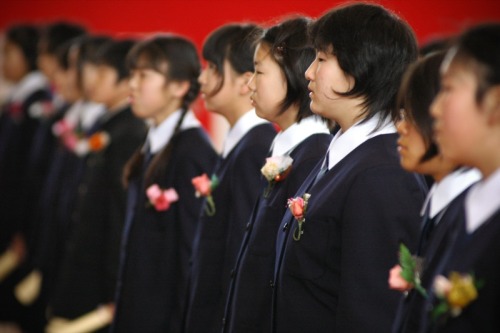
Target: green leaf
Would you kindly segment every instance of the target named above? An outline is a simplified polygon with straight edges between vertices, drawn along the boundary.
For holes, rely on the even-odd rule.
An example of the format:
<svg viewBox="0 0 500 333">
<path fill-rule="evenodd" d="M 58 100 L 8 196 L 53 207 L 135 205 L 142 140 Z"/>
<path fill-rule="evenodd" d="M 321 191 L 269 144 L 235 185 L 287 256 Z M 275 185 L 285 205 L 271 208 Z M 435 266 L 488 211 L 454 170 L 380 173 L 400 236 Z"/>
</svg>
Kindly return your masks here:
<svg viewBox="0 0 500 333">
<path fill-rule="evenodd" d="M 399 257 L 400 261 L 400 265 L 402 269 L 401 275 L 406 281 L 410 283 L 415 284 L 415 269 L 416 263 L 409 250 L 402 242 L 400 245 Z"/>
<path fill-rule="evenodd" d="M 219 184 L 219 180 L 217 176 L 215 175 L 217 174 L 213 174 L 211 178 L 211 191 L 215 190 L 215 189 Z"/>
<path fill-rule="evenodd" d="M 435 307 L 434 308 L 432 312 L 432 316 L 433 320 L 436 320 L 440 317 L 445 314 L 449 311 L 449 307 L 447 303 L 444 301 L 443 301 L 440 303 Z"/>
</svg>

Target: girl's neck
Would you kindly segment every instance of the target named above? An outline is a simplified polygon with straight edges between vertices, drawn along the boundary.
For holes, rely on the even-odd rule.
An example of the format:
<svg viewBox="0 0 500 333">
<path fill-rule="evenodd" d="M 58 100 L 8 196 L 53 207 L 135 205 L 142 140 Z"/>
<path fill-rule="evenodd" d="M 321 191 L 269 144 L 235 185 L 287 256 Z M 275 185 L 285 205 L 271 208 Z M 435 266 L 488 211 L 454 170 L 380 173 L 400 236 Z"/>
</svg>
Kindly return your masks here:
<svg viewBox="0 0 500 333">
<path fill-rule="evenodd" d="M 221 112 L 216 112 L 222 115 L 228 122 L 231 128 L 235 125 L 238 120 L 249 111 L 253 109 L 253 106 L 249 103 L 240 103 L 240 104 L 229 106 L 228 109 Z"/>
<path fill-rule="evenodd" d="M 178 103 L 171 103 L 167 105 L 153 117 L 153 120 L 155 124 L 155 127 L 159 125 L 175 112 L 181 108 L 181 104 L 180 102 Z"/>
<path fill-rule="evenodd" d="M 129 104 L 128 97 L 126 97 L 124 98 L 115 100 L 115 101 L 108 103 L 106 103 L 106 108 L 108 111 L 109 112 L 115 112 L 124 108 Z"/>
<path fill-rule="evenodd" d="M 298 107 L 294 106 L 291 106 L 291 107 L 281 114 L 280 114 L 274 122 L 277 126 L 278 125 L 282 132 L 283 131 L 284 131 L 294 124 L 296 121 L 299 111 Z"/>
</svg>

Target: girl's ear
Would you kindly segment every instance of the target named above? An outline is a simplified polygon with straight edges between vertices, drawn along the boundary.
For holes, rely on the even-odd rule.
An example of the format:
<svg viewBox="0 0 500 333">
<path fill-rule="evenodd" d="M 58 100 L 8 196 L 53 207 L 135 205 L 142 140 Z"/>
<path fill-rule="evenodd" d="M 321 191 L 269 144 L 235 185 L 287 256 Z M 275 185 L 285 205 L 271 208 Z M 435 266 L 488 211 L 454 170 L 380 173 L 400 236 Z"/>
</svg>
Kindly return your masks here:
<svg viewBox="0 0 500 333">
<path fill-rule="evenodd" d="M 482 104 L 485 112 L 487 113 L 488 121 L 491 125 L 500 126 L 500 85 L 496 85 L 489 89 L 485 95 Z"/>
<path fill-rule="evenodd" d="M 186 81 L 172 81 L 170 82 L 169 83 L 169 88 L 172 94 L 173 95 L 178 98 L 181 99 L 186 95 L 190 88 L 190 82 Z"/>
<path fill-rule="evenodd" d="M 253 75 L 253 72 L 244 72 L 240 77 L 240 86 L 239 90 L 241 95 L 246 95 L 250 93 L 250 88 L 249 90 L 248 84 Z"/>
</svg>

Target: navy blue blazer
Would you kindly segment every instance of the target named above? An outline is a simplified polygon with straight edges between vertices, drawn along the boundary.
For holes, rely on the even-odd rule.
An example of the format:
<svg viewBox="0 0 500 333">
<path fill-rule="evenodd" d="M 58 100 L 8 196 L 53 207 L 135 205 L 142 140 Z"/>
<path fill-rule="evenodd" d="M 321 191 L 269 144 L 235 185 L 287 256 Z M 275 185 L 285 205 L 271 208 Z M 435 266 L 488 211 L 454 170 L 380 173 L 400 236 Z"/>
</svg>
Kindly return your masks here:
<svg viewBox="0 0 500 333">
<path fill-rule="evenodd" d="M 0 230 L 2 230 L 0 237 L 0 253 L 3 252 L 10 242 L 13 234 L 21 232 L 26 239 L 30 233 L 31 224 L 24 224 L 23 215 L 27 204 L 23 196 L 26 190 L 30 185 L 26 176 L 27 167 L 29 159 L 29 153 L 35 133 L 39 124 L 39 119 L 32 117 L 29 112 L 31 106 L 38 102 L 51 101 L 51 93 L 46 89 L 41 89 L 34 92 L 29 96 L 20 104 L 11 103 L 4 106 L 3 111 L 0 115 Z"/>
<path fill-rule="evenodd" d="M 454 271 L 465 274 L 474 274 L 477 281 L 481 281 L 483 285 L 478 290 L 478 297 L 465 308 L 458 317 L 443 317 L 437 321 L 431 321 L 431 332 L 475 332 L 488 333 L 498 332 L 500 328 L 500 225 L 500 209 L 487 220 L 487 221 L 471 234 L 466 234 L 464 218 L 453 250 L 444 270 L 439 273 L 448 277 L 450 271 Z"/>
<path fill-rule="evenodd" d="M 271 316 L 272 290 L 270 283 L 273 277 L 275 254 L 275 241 L 280 222 L 287 208 L 287 199 L 294 195 L 317 163 L 324 157 L 333 136 L 326 134 L 316 134 L 307 138 L 294 148 L 289 154 L 293 161 L 291 171 L 283 181 L 275 183 L 274 187 L 267 197 L 261 194 L 258 202 L 247 224 L 245 234 L 234 269 L 235 273 L 231 280 L 226 303 L 223 321 L 223 332 L 248 332 L 262 333 L 271 331 Z"/>
<path fill-rule="evenodd" d="M 451 201 L 443 212 L 434 217 L 434 224 L 439 217 L 439 221 L 435 227 L 421 255 L 424 259 L 423 268 L 421 275 L 421 284 L 430 295 L 434 279 L 443 263 L 443 260 L 453 245 L 458 234 L 463 213 L 463 203 L 468 189 Z M 393 332 L 405 332 L 409 333 L 420 332 L 426 327 L 429 318 L 427 312 L 430 305 L 427 299 L 422 296 L 418 291 L 411 290 L 408 295 L 401 300 L 397 313 L 393 328 Z"/>
<path fill-rule="evenodd" d="M 257 199 L 263 188 L 264 183 L 261 177 L 260 169 L 276 132 L 271 124 L 262 124 L 256 126 L 246 133 L 225 159 L 220 162 L 215 172 L 220 181 L 218 187 L 213 191 L 212 195 L 216 208 L 216 212 L 213 216 L 209 216 L 202 210 L 199 225 L 195 239 L 190 278 L 189 297 L 189 303 L 186 313 L 185 332 L 219 332 L 221 327 L 221 321 L 231 274 L 243 237 L 246 224 Z"/>
<path fill-rule="evenodd" d="M 55 292 L 51 304 L 53 315 L 64 318 L 73 319 L 95 309 L 98 305 L 113 302 L 114 296 L 120 244 L 125 213 L 126 193 L 122 183 L 122 172 L 124 165 L 144 140 L 146 133 L 146 127 L 143 121 L 133 115 L 131 109 L 127 107 L 108 118 L 99 126 L 99 132 L 106 132 L 110 137 L 110 144 L 99 151 L 89 153 L 86 162 L 86 168 L 79 186 L 75 208 L 72 217 L 70 230 L 66 244 L 65 258 L 63 260 Z"/>
<path fill-rule="evenodd" d="M 192 243 L 203 199 L 195 197 L 191 179 L 203 173 L 210 173 L 213 169 L 217 156 L 211 145 L 205 132 L 198 127 L 181 131 L 174 138 L 172 153 L 165 174 L 155 181 L 162 189 L 174 188 L 179 196 L 179 200 L 171 205 L 167 211 L 157 211 L 149 203 L 143 181 L 144 174 L 140 177 L 131 181 L 128 190 L 127 209 L 121 247 L 119 275 L 117 284 L 116 313 L 112 328 L 112 332 L 172 332 L 171 326 L 175 324 L 173 316 L 179 307 L 183 307 L 183 298 L 186 287 L 188 264 L 192 251 Z"/>
<path fill-rule="evenodd" d="M 304 232 L 298 242 L 291 237 L 298 224 L 288 210 L 283 218 L 277 238 L 273 309 L 274 332 L 390 332 L 400 293 L 388 289 L 387 282 L 388 272 L 396 260 L 399 245 L 402 241 L 412 249 L 416 246 L 419 232 L 419 210 L 423 203 L 427 189 L 421 176 L 405 172 L 400 165 L 396 147 L 397 133 L 377 136 L 363 143 L 332 168 L 316 183 L 312 185 L 322 163 L 317 165 L 296 195 L 301 197 L 305 192 L 311 195 L 305 217 Z"/>
</svg>

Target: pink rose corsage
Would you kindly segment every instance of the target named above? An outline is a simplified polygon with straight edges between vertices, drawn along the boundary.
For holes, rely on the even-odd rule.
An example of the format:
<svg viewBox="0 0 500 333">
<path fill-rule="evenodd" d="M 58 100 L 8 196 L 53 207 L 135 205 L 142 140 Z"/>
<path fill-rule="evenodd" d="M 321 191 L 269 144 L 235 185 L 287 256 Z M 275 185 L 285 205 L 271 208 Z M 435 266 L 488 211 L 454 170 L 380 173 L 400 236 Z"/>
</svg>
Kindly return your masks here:
<svg viewBox="0 0 500 333">
<path fill-rule="evenodd" d="M 307 210 L 308 202 L 311 196 L 309 193 L 305 193 L 302 197 L 290 198 L 287 202 L 288 207 L 298 223 L 298 227 L 294 230 L 293 237 L 294 241 L 299 241 L 303 233 L 303 225 L 305 222 L 305 214 Z"/>
<path fill-rule="evenodd" d="M 150 203 L 158 211 L 165 211 L 169 209 L 171 204 L 178 201 L 179 197 L 175 189 L 171 188 L 164 190 L 161 189 L 156 183 L 147 188 L 146 193 Z"/>
<path fill-rule="evenodd" d="M 205 173 L 200 176 L 192 178 L 192 183 L 195 189 L 195 197 L 206 197 L 207 204 L 205 207 L 205 211 L 208 216 L 213 216 L 216 212 L 215 204 L 213 198 L 211 194 L 219 184 L 219 180 L 215 174 L 212 175 L 211 179 L 209 179 L 206 173 Z"/>
</svg>

